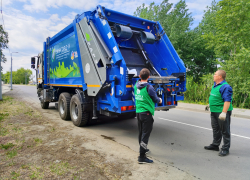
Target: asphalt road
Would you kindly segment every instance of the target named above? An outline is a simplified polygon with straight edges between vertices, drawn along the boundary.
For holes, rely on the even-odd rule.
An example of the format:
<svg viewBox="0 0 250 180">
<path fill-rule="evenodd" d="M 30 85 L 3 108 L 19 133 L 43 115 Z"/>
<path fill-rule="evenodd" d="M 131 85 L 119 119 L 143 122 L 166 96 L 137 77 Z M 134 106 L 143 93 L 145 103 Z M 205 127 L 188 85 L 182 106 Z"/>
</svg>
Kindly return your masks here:
<svg viewBox="0 0 250 180">
<path fill-rule="evenodd" d="M 177 109 L 173 109 L 167 112 L 161 111 L 156 111 L 154 118 L 154 127 L 150 138 L 148 147 L 151 151 L 148 155 L 152 157 L 156 160 L 184 171 L 188 172 L 197 178 L 209 180 L 213 179 L 214 180 L 250 180 L 250 119 L 247 119 L 232 117 L 231 122 L 231 131 L 232 135 L 231 142 L 230 155 L 225 157 L 219 157 L 217 151 L 208 151 L 204 149 L 204 145 L 209 145 L 212 141 L 212 134 L 210 122 L 210 115 L 207 113 L 195 112 Z M 137 119 L 120 120 L 116 118 L 110 119 L 105 118 L 100 120 L 102 121 L 86 128 L 91 132 L 101 135 L 112 137 L 119 143 L 124 145 L 138 152 L 139 148 L 137 137 Z M 14 86 L 14 90 L 21 94 L 24 100 L 37 104 L 40 103 L 36 94 L 36 87 L 32 86 Z M 53 108 L 53 104 L 51 104 L 49 108 Z M 135 161 L 138 159 L 135 156 Z"/>
</svg>

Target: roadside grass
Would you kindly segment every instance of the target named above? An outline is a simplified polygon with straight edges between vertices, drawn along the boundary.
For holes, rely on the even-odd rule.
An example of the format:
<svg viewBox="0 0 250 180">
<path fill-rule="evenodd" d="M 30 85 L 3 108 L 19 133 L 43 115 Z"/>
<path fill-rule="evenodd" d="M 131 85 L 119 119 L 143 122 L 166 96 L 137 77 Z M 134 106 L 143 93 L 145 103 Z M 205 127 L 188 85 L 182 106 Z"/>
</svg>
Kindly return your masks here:
<svg viewBox="0 0 250 180">
<path fill-rule="evenodd" d="M 8 149 L 14 147 L 15 145 L 11 143 L 6 143 L 8 144 L 1 144 L 0 148 L 3 149 L 7 150 Z"/>
<path fill-rule="evenodd" d="M 13 149 L 13 150 L 8 151 L 6 154 L 8 158 L 12 158 L 16 156 L 17 156 L 17 149 Z"/>
<path fill-rule="evenodd" d="M 94 150 L 85 150 L 81 146 L 82 142 L 87 141 L 82 137 L 74 137 L 72 136 L 54 122 L 52 122 L 42 116 L 42 113 L 25 103 L 11 97 L 3 95 L 3 101 L 0 101 L 0 180 L 5 179 L 82 179 L 83 176 L 86 179 L 95 179 L 96 173 L 98 173 L 98 177 L 103 177 L 103 179 L 119 179 L 122 175 L 123 171 L 120 165 L 107 162 L 103 156 L 99 154 Z M 118 171 L 119 176 L 116 175 Z"/>
<path fill-rule="evenodd" d="M 51 172 L 57 174 L 55 175 L 61 176 L 68 172 L 71 168 L 72 167 L 70 167 L 68 162 L 53 162 L 49 167 Z"/>
<path fill-rule="evenodd" d="M 19 172 L 12 171 L 11 174 L 11 179 L 19 179 L 17 178 L 21 175 L 20 174 Z"/>
<path fill-rule="evenodd" d="M 30 173 L 30 177 L 29 175 L 30 179 L 43 179 L 44 175 L 43 170 L 41 168 L 34 166 L 30 168 L 31 172 Z"/>
<path fill-rule="evenodd" d="M 36 138 L 34 138 L 34 141 L 36 144 L 37 145 L 41 144 L 43 142 L 42 139 Z"/>
</svg>

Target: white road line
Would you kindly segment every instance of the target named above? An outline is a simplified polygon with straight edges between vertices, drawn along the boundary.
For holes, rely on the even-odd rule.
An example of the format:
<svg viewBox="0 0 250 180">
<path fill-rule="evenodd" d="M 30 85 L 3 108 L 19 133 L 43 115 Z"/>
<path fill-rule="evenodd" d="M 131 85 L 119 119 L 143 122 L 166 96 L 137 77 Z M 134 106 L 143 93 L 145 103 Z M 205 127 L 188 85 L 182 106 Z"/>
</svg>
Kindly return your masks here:
<svg viewBox="0 0 250 180">
<path fill-rule="evenodd" d="M 212 131 L 212 129 L 203 127 L 190 124 L 180 122 L 172 120 L 159 117 L 159 119 L 162 119 L 163 120 L 172 122 L 181 124 L 194 127 L 198 128 Z M 243 136 L 235 134 L 233 134 L 231 133 L 232 136 L 241 137 L 241 138 L 250 139 L 250 137 Z"/>
</svg>

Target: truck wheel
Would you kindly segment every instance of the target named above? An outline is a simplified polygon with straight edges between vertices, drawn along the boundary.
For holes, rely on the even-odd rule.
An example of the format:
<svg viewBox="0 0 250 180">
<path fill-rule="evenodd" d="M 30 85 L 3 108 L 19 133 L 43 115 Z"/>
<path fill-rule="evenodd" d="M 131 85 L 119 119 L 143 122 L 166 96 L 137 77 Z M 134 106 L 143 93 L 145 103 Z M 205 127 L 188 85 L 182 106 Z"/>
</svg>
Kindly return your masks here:
<svg viewBox="0 0 250 180">
<path fill-rule="evenodd" d="M 61 119 L 66 120 L 70 120 L 70 105 L 71 95 L 68 93 L 64 93 L 66 92 L 62 93 L 61 93 L 59 97 L 58 104 L 58 108 L 59 114 L 61 118 Z"/>
<path fill-rule="evenodd" d="M 70 106 L 70 113 L 71 119 L 74 125 L 79 127 L 86 126 L 88 124 L 90 113 L 85 111 L 83 111 L 83 107 L 82 106 L 79 98 L 78 95 L 74 95 L 71 99 Z"/>
</svg>

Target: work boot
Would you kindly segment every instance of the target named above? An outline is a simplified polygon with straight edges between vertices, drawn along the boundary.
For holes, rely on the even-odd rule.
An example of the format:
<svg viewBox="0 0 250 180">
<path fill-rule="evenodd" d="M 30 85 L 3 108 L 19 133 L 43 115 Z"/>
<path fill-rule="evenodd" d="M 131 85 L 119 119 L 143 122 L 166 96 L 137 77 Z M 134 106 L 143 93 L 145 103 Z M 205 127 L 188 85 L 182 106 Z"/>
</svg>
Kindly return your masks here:
<svg viewBox="0 0 250 180">
<path fill-rule="evenodd" d="M 139 156 L 138 159 L 138 163 L 140 164 L 153 163 L 153 160 L 148 159 L 146 156 L 142 157 Z"/>
<path fill-rule="evenodd" d="M 150 150 L 148 149 L 147 148 L 145 153 L 147 153 L 145 154 L 149 153 Z"/>
<path fill-rule="evenodd" d="M 219 147 L 211 144 L 209 146 L 205 146 L 204 149 L 209 150 L 219 151 Z"/>
<path fill-rule="evenodd" d="M 218 155 L 221 156 L 227 156 L 229 154 L 229 150 L 222 150 L 222 148 Z"/>
</svg>

